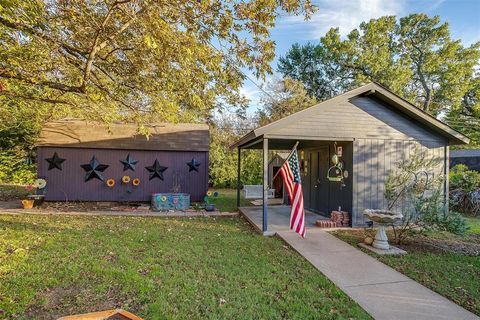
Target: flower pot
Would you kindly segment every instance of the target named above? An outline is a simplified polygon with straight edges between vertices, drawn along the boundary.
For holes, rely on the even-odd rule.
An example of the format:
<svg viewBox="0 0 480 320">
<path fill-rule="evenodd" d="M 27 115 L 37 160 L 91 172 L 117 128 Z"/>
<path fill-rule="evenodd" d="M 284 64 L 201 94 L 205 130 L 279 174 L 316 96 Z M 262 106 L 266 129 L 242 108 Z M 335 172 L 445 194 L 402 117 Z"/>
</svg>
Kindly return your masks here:
<svg viewBox="0 0 480 320">
<path fill-rule="evenodd" d="M 34 204 L 34 200 L 30 199 L 25 199 L 21 201 L 22 205 L 24 209 L 32 209 Z"/>
</svg>

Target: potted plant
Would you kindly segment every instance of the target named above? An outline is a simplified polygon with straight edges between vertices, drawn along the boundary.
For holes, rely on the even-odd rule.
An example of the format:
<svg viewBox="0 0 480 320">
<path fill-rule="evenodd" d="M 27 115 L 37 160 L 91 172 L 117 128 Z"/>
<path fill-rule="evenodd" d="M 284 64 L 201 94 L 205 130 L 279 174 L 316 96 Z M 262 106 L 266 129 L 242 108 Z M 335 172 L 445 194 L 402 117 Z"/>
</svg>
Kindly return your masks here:
<svg viewBox="0 0 480 320">
<path fill-rule="evenodd" d="M 46 186 L 46 180 L 41 178 L 37 179 L 36 179 L 34 183 L 26 186 L 25 189 L 27 192 L 27 197 L 21 201 L 24 209 L 30 209 L 34 207 L 34 206 L 38 206 L 42 203 L 44 199 L 44 195 L 39 192 L 43 192 Z"/>
<path fill-rule="evenodd" d="M 217 198 L 218 198 L 219 194 L 218 192 L 214 192 L 208 191 L 206 196 L 204 197 L 205 205 L 205 210 L 209 212 L 215 211 L 215 205 L 214 203 Z"/>
<path fill-rule="evenodd" d="M 24 209 L 29 209 L 33 208 L 34 203 L 34 199 L 30 199 L 29 196 L 34 194 L 35 190 L 34 185 L 30 184 L 24 187 L 27 193 L 27 197 L 26 199 L 22 199 L 21 202 Z"/>
</svg>

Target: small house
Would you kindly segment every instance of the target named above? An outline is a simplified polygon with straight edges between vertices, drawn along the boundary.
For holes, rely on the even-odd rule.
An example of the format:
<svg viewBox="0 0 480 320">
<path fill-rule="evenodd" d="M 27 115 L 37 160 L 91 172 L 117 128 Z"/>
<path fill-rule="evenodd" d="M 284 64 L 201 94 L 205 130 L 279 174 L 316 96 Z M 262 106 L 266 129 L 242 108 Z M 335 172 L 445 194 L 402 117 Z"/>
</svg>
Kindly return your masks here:
<svg viewBox="0 0 480 320">
<path fill-rule="evenodd" d="M 37 155 L 38 176 L 46 179 L 45 200 L 55 201 L 150 201 L 153 193 L 189 193 L 191 201 L 200 201 L 208 191 L 209 129 L 206 124 L 154 124 L 147 126 L 148 136 L 138 133 L 136 124 L 127 124 L 115 123 L 111 124 L 108 131 L 103 124 L 76 120 L 60 120 L 45 124 L 36 143 Z"/>
<path fill-rule="evenodd" d="M 439 164 L 432 174 L 445 174 L 448 178 L 449 162 L 449 146 L 470 143 L 468 138 L 387 89 L 375 83 L 370 83 L 251 131 L 233 144 L 231 148 L 237 148 L 239 158 L 242 150 L 255 149 L 263 149 L 263 189 L 268 191 L 271 177 L 268 155 L 271 150 L 289 151 L 298 143 L 298 151 L 305 210 L 329 217 L 331 212 L 340 209 L 351 214 L 351 226 L 362 226 L 365 222 L 363 215 L 364 209 L 385 209 L 387 205 L 384 193 L 386 179 L 399 162 L 417 152 L 426 158 L 435 158 Z M 264 197 L 263 206 L 263 232 L 267 231 L 268 202 Z M 446 200 L 448 192 L 448 179 L 446 179 L 441 190 Z M 238 189 L 243 184 L 238 176 Z M 236 171 L 240 172 L 240 160 Z"/>
</svg>

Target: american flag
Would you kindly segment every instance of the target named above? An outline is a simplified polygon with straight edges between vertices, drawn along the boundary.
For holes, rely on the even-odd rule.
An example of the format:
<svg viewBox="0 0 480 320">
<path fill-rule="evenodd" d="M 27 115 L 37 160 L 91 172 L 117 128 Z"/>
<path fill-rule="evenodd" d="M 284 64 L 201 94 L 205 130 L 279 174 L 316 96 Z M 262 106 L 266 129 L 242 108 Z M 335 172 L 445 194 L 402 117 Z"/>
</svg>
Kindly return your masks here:
<svg viewBox="0 0 480 320">
<path fill-rule="evenodd" d="M 291 203 L 292 204 L 290 220 L 290 228 L 303 237 L 305 237 L 306 230 L 305 225 L 305 213 L 303 199 L 303 194 L 300 175 L 298 156 L 296 147 L 291 153 L 282 166 L 280 170 L 284 183 L 287 192 Z"/>
</svg>

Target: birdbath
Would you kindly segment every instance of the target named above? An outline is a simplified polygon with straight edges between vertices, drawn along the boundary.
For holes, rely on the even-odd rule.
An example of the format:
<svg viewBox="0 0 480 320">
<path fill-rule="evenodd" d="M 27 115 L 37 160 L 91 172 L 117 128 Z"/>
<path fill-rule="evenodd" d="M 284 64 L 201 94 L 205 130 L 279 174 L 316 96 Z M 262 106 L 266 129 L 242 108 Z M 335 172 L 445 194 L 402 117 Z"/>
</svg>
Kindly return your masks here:
<svg viewBox="0 0 480 320">
<path fill-rule="evenodd" d="M 386 226 L 391 224 L 402 219 L 403 215 L 399 213 L 394 212 L 386 210 L 365 209 L 363 216 L 379 224 L 379 228 L 375 236 L 372 246 L 376 248 L 384 250 L 388 250 L 390 247 L 388 242 L 388 238 L 386 234 Z"/>
</svg>

